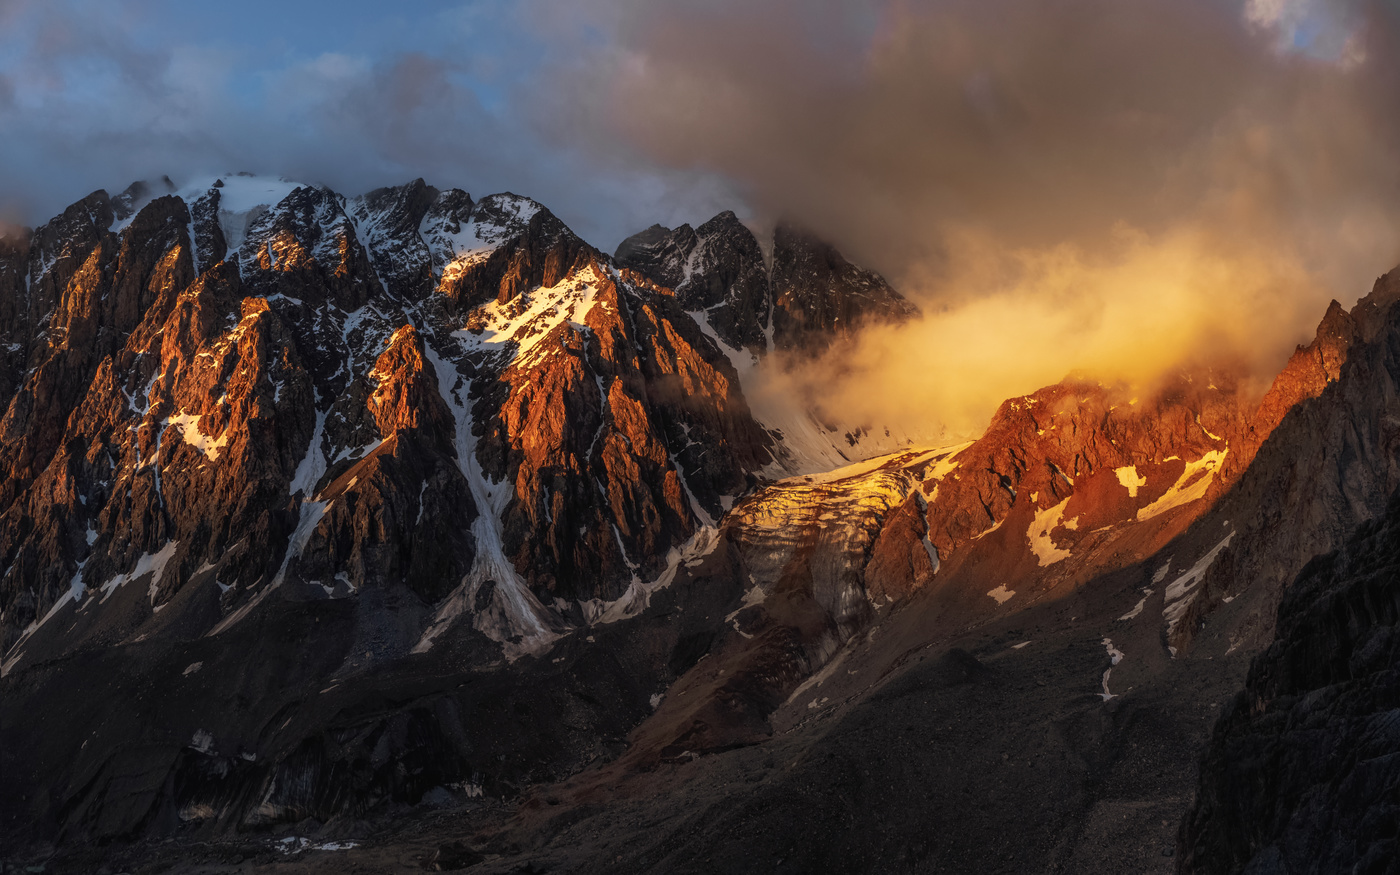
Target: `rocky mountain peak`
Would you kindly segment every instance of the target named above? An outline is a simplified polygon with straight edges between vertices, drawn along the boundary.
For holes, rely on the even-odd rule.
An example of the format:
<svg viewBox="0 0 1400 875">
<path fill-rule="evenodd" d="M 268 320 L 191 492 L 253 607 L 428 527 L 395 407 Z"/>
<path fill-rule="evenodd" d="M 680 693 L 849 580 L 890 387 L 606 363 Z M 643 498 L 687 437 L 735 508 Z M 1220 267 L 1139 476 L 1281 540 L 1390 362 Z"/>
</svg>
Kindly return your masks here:
<svg viewBox="0 0 1400 875">
<path fill-rule="evenodd" d="M 879 276 L 849 263 L 831 246 L 785 222 L 774 230 L 774 259 L 770 271 L 756 236 L 730 211 L 724 211 L 693 230 L 688 224 L 672 230 L 658 224 L 623 241 L 614 256 L 619 264 L 636 270 L 658 284 L 673 289 L 683 308 L 692 312 L 731 348 L 761 352 L 773 349 L 818 353 L 833 340 L 852 336 L 868 323 L 906 319 L 918 312 Z"/>
<path fill-rule="evenodd" d="M 833 247 L 794 225 L 782 223 L 775 228 L 773 263 L 771 278 L 774 307 L 773 325 L 776 345 L 804 352 L 821 352 L 832 338 L 851 338 L 865 325 L 877 322 L 898 322 L 917 315 L 918 310 L 901 296 L 879 275 L 850 263 Z"/>
<path fill-rule="evenodd" d="M 407 301 L 421 300 L 433 287 L 433 269 L 431 253 L 419 231 L 429 212 L 440 200 L 442 193 L 419 178 L 404 186 L 380 188 L 346 202 L 346 209 L 355 224 L 357 235 L 369 250 L 376 273 L 388 292 L 395 297 Z"/>
</svg>

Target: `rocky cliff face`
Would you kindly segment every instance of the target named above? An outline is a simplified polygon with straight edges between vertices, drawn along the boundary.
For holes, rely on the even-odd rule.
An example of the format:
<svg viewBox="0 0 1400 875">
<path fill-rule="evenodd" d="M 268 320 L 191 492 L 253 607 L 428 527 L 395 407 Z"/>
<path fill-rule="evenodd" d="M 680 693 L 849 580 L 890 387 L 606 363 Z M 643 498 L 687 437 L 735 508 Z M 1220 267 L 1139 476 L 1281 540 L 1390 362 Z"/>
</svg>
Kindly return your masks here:
<svg viewBox="0 0 1400 875">
<path fill-rule="evenodd" d="M 1396 340 L 1400 314 L 1393 305 L 1400 297 L 1400 275 L 1393 271 L 1378 279 L 1372 291 L 1347 314 L 1330 307 L 1313 343 L 1297 352 L 1266 395 L 1244 447 L 1259 446 L 1248 468 L 1234 475 L 1235 486 L 1221 495 L 1214 514 L 1235 524 L 1238 536 L 1189 590 L 1189 600 L 1183 603 L 1174 646 L 1187 647 L 1217 610 L 1249 591 L 1249 618 L 1232 632 L 1236 646 L 1259 649 L 1272 639 L 1279 598 L 1298 570 L 1312 557 L 1338 548 L 1356 526 L 1383 513 L 1388 496 L 1400 485 L 1400 438 L 1395 427 L 1397 412 L 1395 388 L 1400 368 Z M 1263 429 L 1292 398 L 1288 413 L 1270 433 Z"/>
<path fill-rule="evenodd" d="M 1247 683 L 1221 716 L 1202 762 L 1199 792 L 1181 834 L 1181 873 L 1386 871 L 1394 869 L 1400 727 L 1395 719 L 1400 710 L 1400 584 L 1400 500 L 1393 499 L 1383 517 L 1363 524 L 1339 550 L 1312 560 L 1282 597 L 1274 642 L 1254 660 Z"/>
<path fill-rule="evenodd" d="M 721 500 L 749 488 L 752 472 L 769 463 L 770 438 L 752 422 L 732 368 L 665 292 L 612 266 L 539 205 L 509 194 L 481 200 L 415 183 L 348 202 L 329 190 L 237 177 L 158 199 L 137 186 L 119 198 L 123 219 L 99 192 L 7 250 L 6 350 L 31 364 L 8 397 L 0 438 L 6 450 L 3 612 L 9 663 L 23 651 L 12 646 L 62 605 L 80 606 L 114 581 L 150 573 L 150 606 L 157 610 L 196 575 L 219 586 L 227 619 L 286 581 L 341 597 L 393 580 L 433 605 L 457 590 L 427 635 L 466 614 L 503 640 L 546 635 L 657 577 L 669 553 L 721 512 Z"/>
</svg>

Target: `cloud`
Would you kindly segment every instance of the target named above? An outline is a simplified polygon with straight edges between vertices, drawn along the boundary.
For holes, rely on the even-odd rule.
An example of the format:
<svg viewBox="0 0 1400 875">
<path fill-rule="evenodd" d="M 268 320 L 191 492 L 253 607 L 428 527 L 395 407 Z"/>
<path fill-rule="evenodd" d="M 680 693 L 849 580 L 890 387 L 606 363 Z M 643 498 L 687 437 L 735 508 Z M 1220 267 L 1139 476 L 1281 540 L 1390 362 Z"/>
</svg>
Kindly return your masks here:
<svg viewBox="0 0 1400 875">
<path fill-rule="evenodd" d="M 1400 257 L 1400 133 L 1393 107 L 1400 104 L 1393 14 L 1379 3 L 1228 3 L 1212 0 L 912 0 L 876 4 L 831 2 L 821 5 L 771 2 L 631 4 L 609 49 L 577 66 L 568 95 L 575 129 L 591 129 L 594 149 L 616 152 L 618 136 L 644 160 L 728 178 L 759 216 L 796 218 L 887 275 L 930 314 L 912 328 L 874 333 L 815 373 L 821 386 L 874 417 L 906 417 L 914 398 L 929 428 L 978 429 L 1001 397 L 1036 389 L 1076 368 L 1143 379 L 1202 355 L 1243 361 L 1263 380 L 1310 331 L 1331 296 L 1350 303 Z M 1349 51 L 1318 51 L 1324 30 Z"/>
</svg>

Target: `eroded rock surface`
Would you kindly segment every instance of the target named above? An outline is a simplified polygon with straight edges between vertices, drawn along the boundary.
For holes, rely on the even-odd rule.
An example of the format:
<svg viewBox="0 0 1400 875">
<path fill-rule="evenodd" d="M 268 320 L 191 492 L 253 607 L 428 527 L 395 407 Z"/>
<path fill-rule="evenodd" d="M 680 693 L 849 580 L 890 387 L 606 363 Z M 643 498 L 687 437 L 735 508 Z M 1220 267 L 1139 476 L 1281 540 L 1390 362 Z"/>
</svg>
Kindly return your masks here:
<svg viewBox="0 0 1400 875">
<path fill-rule="evenodd" d="M 1400 800 L 1400 720 L 1400 582 L 1400 501 L 1392 500 L 1385 516 L 1362 525 L 1340 549 L 1310 562 L 1281 599 L 1275 641 L 1254 660 L 1246 685 L 1221 716 L 1202 763 L 1200 786 L 1194 806 L 1182 829 L 1181 873 L 1391 871 L 1396 859 L 1395 821 Z"/>
</svg>

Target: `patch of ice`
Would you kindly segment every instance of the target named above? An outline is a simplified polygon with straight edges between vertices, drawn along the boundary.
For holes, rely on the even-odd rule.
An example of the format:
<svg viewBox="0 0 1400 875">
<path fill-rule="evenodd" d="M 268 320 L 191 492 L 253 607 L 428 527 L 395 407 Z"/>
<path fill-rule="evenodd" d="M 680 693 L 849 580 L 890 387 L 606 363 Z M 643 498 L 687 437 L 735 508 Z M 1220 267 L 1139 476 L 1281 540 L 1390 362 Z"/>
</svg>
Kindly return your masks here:
<svg viewBox="0 0 1400 875">
<path fill-rule="evenodd" d="M 188 676 L 201 670 L 203 665 L 202 661 L 196 661 L 188 666 L 183 672 L 183 676 Z"/>
</svg>

